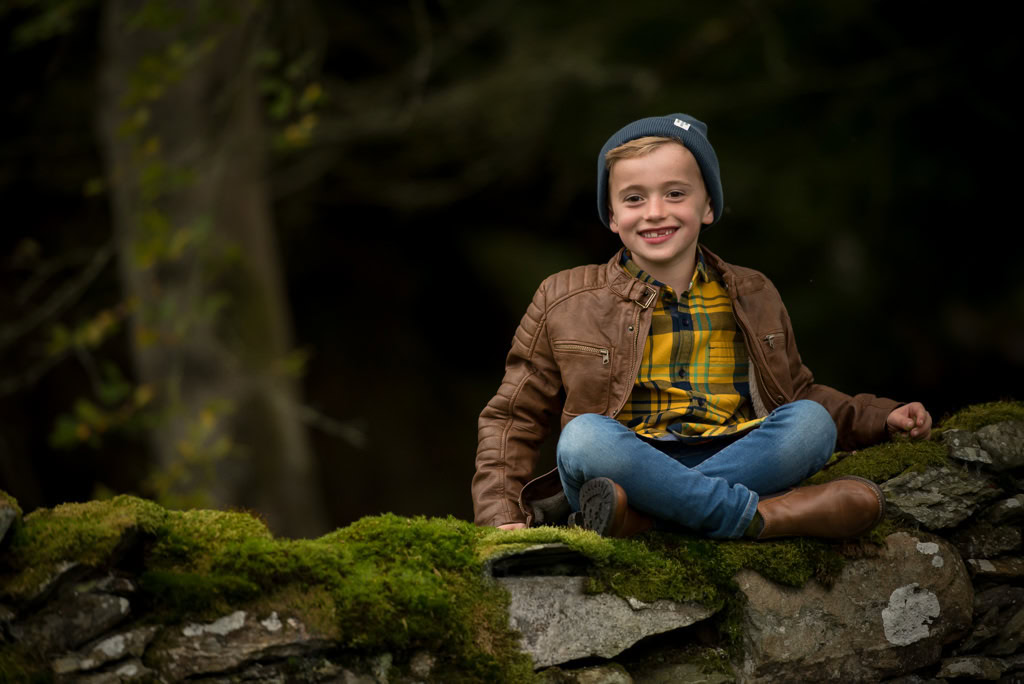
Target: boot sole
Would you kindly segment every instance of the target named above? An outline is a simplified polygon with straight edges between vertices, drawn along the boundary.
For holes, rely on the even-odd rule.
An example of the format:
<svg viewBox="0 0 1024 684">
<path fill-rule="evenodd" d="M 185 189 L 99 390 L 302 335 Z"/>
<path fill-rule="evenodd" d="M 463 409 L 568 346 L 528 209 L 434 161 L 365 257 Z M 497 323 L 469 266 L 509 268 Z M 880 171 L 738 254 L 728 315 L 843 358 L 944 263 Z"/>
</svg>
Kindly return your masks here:
<svg viewBox="0 0 1024 684">
<path fill-rule="evenodd" d="M 579 498 L 582 516 L 582 528 L 597 532 L 600 536 L 607 536 L 612 526 L 616 505 L 616 494 L 614 484 L 609 478 L 595 478 L 584 483 L 580 490 Z"/>
</svg>

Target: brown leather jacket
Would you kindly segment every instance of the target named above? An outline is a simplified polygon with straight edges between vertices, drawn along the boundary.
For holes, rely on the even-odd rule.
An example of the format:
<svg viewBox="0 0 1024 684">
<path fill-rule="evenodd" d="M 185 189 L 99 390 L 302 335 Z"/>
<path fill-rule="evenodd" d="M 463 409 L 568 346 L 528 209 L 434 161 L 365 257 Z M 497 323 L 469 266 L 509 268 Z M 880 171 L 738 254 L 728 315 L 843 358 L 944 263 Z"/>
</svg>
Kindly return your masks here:
<svg viewBox="0 0 1024 684">
<path fill-rule="evenodd" d="M 476 524 L 494 526 L 515 522 L 537 524 L 562 518 L 569 512 L 556 470 L 530 481 L 541 444 L 557 416 L 561 427 L 583 412 L 616 416 L 627 400 L 634 384 L 659 290 L 630 276 L 620 265 L 621 250 L 607 264 L 581 266 L 552 275 L 541 283 L 515 334 L 500 387 L 480 415 L 476 469 L 472 489 Z M 743 334 L 751 362 L 750 385 L 755 411 L 762 417 L 784 403 L 807 398 L 821 403 L 834 418 L 838 431 L 838 448 L 845 451 L 886 440 L 886 417 L 899 403 L 868 394 L 848 395 L 814 382 L 812 373 L 801 361 L 787 312 L 774 285 L 758 271 L 726 263 L 701 246 L 707 264 L 718 271 L 731 298 L 736 321 Z"/>
</svg>

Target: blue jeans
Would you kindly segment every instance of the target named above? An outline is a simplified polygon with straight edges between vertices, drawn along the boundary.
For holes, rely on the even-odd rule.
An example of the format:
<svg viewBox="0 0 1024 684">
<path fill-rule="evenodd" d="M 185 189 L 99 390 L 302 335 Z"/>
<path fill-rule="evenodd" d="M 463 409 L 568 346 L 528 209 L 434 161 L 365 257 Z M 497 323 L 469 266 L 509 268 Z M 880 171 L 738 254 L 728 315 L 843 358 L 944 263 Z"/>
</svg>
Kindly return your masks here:
<svg viewBox="0 0 1024 684">
<path fill-rule="evenodd" d="M 594 414 L 579 415 L 564 427 L 557 446 L 557 464 L 562 485 L 573 511 L 579 510 L 579 489 L 587 480 L 606 476 L 624 487 L 630 506 L 661 520 L 695 530 L 714 538 L 737 538 L 743 534 L 755 514 L 760 495 L 771 494 L 793 486 L 823 468 L 835 449 L 836 427 L 829 413 L 817 402 L 801 400 L 778 407 L 757 428 L 739 435 L 724 435 L 696 445 L 674 440 L 660 441 L 644 439 L 611 417 Z"/>
</svg>

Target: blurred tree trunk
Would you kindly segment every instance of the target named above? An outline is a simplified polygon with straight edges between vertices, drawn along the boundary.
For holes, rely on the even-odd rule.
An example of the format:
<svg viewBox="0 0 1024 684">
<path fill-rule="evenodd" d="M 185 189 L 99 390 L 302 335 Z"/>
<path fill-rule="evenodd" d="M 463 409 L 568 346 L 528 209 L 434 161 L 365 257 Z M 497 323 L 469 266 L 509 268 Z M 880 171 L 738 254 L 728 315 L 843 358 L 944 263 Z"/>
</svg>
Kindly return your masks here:
<svg viewBox="0 0 1024 684">
<path fill-rule="evenodd" d="M 140 0 L 106 0 L 104 8 L 98 126 L 105 155 L 121 275 L 127 298 L 136 311 L 132 321 L 134 359 L 141 389 L 154 392 L 161 412 L 150 434 L 157 459 L 154 491 L 173 504 L 254 508 L 277 534 L 302 536 L 324 532 L 325 515 L 304 427 L 299 420 L 297 383 L 282 369 L 290 348 L 290 326 L 264 174 L 266 137 L 254 63 L 265 21 L 260 2 L 236 0 L 214 3 L 192 0 L 161 4 Z"/>
</svg>

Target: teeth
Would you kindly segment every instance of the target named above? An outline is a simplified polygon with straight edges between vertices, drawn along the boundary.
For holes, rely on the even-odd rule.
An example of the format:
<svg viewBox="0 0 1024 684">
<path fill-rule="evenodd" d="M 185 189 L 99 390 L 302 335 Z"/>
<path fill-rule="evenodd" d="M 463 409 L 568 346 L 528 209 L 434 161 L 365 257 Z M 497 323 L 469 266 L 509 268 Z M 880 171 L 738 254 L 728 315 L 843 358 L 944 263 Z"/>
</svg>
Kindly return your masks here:
<svg viewBox="0 0 1024 684">
<path fill-rule="evenodd" d="M 671 234 L 676 229 L 672 228 L 663 229 L 651 231 L 645 231 L 641 233 L 642 236 L 648 238 L 665 236 Z"/>
</svg>

